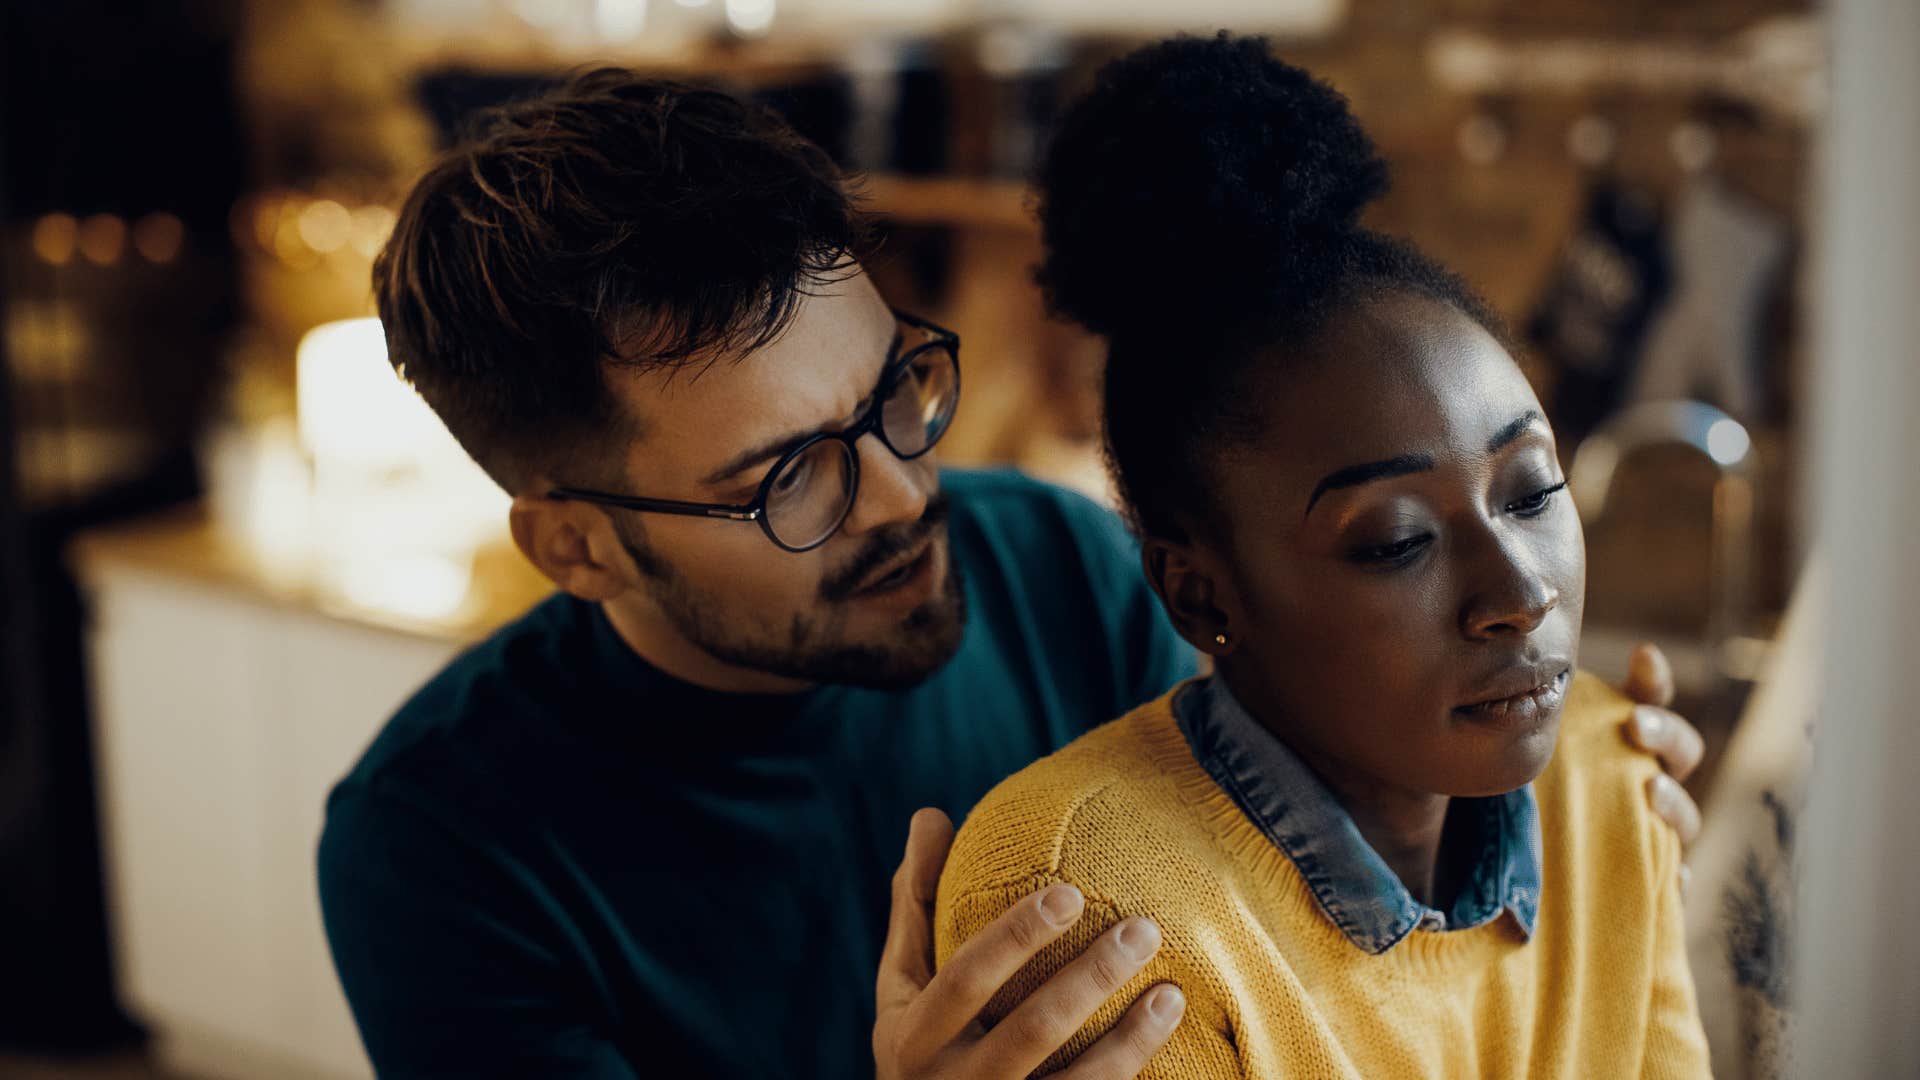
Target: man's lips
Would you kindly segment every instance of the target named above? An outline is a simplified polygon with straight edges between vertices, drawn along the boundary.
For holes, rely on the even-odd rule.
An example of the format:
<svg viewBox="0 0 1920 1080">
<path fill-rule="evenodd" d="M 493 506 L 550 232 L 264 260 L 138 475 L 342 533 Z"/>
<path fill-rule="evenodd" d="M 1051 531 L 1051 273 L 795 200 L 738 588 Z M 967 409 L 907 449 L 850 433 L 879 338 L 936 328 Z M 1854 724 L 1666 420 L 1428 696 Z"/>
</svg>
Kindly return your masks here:
<svg viewBox="0 0 1920 1080">
<path fill-rule="evenodd" d="M 852 595 L 859 596 L 882 592 L 903 583 L 912 576 L 912 572 L 922 560 L 932 552 L 933 536 L 928 536 L 911 551 L 875 571 L 852 591 Z"/>
</svg>

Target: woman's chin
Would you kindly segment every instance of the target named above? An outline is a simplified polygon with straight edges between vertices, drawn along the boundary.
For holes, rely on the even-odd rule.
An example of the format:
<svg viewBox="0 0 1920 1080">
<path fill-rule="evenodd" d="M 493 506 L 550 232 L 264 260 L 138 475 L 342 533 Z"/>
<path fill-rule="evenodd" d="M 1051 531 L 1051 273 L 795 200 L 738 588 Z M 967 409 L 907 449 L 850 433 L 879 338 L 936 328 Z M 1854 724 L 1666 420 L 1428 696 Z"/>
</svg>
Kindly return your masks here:
<svg viewBox="0 0 1920 1080">
<path fill-rule="evenodd" d="M 1465 772 L 1447 793 L 1457 797 L 1489 797 L 1514 791 L 1535 780 L 1551 761 L 1556 743 L 1559 717 L 1557 713 L 1549 721 L 1524 732 L 1512 733 L 1498 740 L 1498 745 L 1482 748 L 1484 755 L 1476 754 L 1475 767 Z"/>
</svg>

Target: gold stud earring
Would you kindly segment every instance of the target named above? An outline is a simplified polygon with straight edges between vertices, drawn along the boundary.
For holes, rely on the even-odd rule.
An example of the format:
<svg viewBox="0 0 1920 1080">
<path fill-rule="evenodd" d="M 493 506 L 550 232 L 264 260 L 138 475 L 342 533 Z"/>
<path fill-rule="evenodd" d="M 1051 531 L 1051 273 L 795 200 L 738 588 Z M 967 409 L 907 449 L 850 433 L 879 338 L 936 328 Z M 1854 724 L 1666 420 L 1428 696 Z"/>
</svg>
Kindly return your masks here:
<svg viewBox="0 0 1920 1080">
<path fill-rule="evenodd" d="M 1223 633 L 1217 633 L 1214 638 L 1215 643 L 1219 646 L 1225 646 L 1228 640 L 1227 635 Z"/>
</svg>

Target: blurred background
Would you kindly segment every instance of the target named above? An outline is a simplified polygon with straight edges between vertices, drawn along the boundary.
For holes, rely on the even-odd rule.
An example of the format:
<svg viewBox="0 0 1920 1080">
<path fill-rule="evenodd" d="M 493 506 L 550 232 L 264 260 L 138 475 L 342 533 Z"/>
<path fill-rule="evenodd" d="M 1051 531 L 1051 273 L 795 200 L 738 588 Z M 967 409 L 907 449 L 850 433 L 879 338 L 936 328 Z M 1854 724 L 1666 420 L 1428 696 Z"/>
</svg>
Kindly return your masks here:
<svg viewBox="0 0 1920 1080">
<path fill-rule="evenodd" d="M 410 181 L 476 108 L 537 90 L 568 71 L 604 62 L 718 82 L 772 104 L 854 171 L 887 239 L 871 270 L 891 301 L 957 329 L 966 344 L 968 400 L 942 450 L 948 464 L 1008 463 L 1107 498 L 1097 447 L 1099 344 L 1044 316 L 1030 274 L 1039 246 L 1024 184 L 1056 110 L 1106 57 L 1174 30 L 1262 32 L 1347 94 L 1396 172 L 1372 223 L 1408 236 L 1479 285 L 1527 343 L 1522 362 L 1552 414 L 1589 535 L 1587 667 L 1617 679 L 1634 641 L 1659 641 L 1674 662 L 1680 708 L 1707 736 L 1708 762 L 1689 784 L 1709 813 L 1689 913 L 1702 1000 L 1723 1075 L 1772 1075 L 1781 1067 L 1793 836 L 1816 701 L 1821 575 L 1803 570 L 1816 543 L 1814 413 L 1823 379 L 1817 250 L 1825 221 L 1816 183 L 1837 54 L 1828 13 L 1798 0 L 234 0 L 7 2 L 0 42 L 0 628 L 0 1076 L 353 1077 L 368 1071 L 325 954 L 310 866 L 325 793 L 397 703 L 461 647 L 524 610 L 549 588 L 505 541 L 505 503 L 386 365 L 368 275 Z"/>
</svg>

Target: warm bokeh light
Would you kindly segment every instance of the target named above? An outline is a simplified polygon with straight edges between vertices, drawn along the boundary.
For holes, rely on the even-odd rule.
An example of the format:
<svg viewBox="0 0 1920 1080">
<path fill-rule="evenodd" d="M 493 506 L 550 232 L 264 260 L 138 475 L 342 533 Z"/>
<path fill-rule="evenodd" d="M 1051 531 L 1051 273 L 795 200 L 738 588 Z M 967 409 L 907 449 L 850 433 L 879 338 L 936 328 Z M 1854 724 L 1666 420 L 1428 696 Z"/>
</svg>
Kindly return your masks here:
<svg viewBox="0 0 1920 1080">
<path fill-rule="evenodd" d="M 732 29 L 743 35 L 756 35 L 765 33 L 772 26 L 775 10 L 775 0 L 726 0 L 725 8 L 727 20 Z"/>
<path fill-rule="evenodd" d="M 647 0 L 595 0 L 594 11 L 594 22 L 596 30 L 603 39 L 612 42 L 621 42 L 633 39 L 645 30 L 647 18 Z"/>
<path fill-rule="evenodd" d="M 355 251 L 370 259 L 376 256 L 385 244 L 395 224 L 396 215 L 390 208 L 378 205 L 369 205 L 353 209 L 351 216 L 351 243 Z"/>
<path fill-rule="evenodd" d="M 347 244 L 353 224 L 351 212 L 339 202 L 329 199 L 317 199 L 300 211 L 297 221 L 298 236 L 313 251 L 325 254 L 338 250 Z"/>
<path fill-rule="evenodd" d="M 165 212 L 156 212 L 142 217 L 134 226 L 132 232 L 133 247 L 148 261 L 157 264 L 169 263 L 179 255 L 184 242 L 185 228 L 179 218 Z"/>
<path fill-rule="evenodd" d="M 70 215 L 62 213 L 53 213 L 42 216 L 36 223 L 32 235 L 32 245 L 37 256 L 44 261 L 56 265 L 63 265 L 71 261 L 77 248 L 78 222 Z"/>
<path fill-rule="evenodd" d="M 95 214 L 80 222 L 78 233 L 78 249 L 85 258 L 98 265 L 104 266 L 114 264 L 121 256 L 125 247 L 127 231 L 124 221 L 115 215 L 107 214 Z"/>
</svg>

